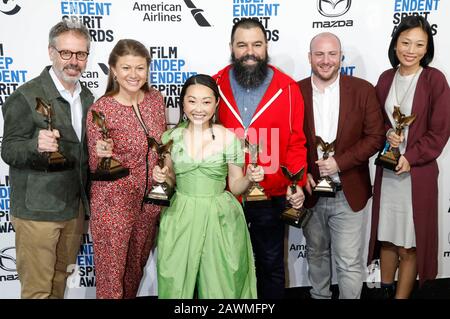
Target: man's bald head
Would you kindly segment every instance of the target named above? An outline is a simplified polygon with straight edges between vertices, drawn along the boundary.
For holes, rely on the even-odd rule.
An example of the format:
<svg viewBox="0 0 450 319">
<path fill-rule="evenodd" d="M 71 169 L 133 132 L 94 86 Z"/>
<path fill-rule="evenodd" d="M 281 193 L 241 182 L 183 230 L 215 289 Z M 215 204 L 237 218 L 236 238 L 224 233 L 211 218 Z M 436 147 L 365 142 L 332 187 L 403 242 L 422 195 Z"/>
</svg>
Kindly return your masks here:
<svg viewBox="0 0 450 319">
<path fill-rule="evenodd" d="M 310 46 L 310 52 L 314 51 L 313 50 L 313 48 L 318 41 L 327 40 L 331 41 L 335 41 L 339 49 L 340 52 L 341 50 L 341 44 L 340 40 L 335 34 L 328 32 L 324 32 L 318 34 L 311 39 Z"/>
<path fill-rule="evenodd" d="M 340 71 L 341 57 L 342 59 L 341 44 L 339 38 L 332 33 L 325 32 L 317 35 L 310 41 L 310 51 L 308 55 L 312 70 L 314 83 L 323 88 L 333 83 L 336 79 Z"/>
</svg>

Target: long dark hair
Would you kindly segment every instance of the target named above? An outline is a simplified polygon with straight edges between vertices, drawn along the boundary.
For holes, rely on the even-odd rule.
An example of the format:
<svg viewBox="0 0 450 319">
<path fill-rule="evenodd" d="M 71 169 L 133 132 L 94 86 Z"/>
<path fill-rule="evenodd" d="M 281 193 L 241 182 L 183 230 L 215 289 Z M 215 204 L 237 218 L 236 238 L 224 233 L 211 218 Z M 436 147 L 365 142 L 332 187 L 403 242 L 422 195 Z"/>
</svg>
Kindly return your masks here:
<svg viewBox="0 0 450 319">
<path fill-rule="evenodd" d="M 427 45 L 427 49 L 426 53 L 422 59 L 421 58 L 420 65 L 425 68 L 432 60 L 434 56 L 434 45 L 432 32 L 431 27 L 427 20 L 421 16 L 408 16 L 403 18 L 395 31 L 393 35 L 389 46 L 388 55 L 391 64 L 393 68 L 396 68 L 400 62 L 396 54 L 396 45 L 399 37 L 402 32 L 411 29 L 419 27 L 427 34 L 428 38 Z"/>
<path fill-rule="evenodd" d="M 110 70 L 108 76 L 107 85 L 104 96 L 110 96 L 114 95 L 119 92 L 119 86 L 114 79 L 113 71 L 111 71 L 111 67 L 116 67 L 117 62 L 119 58 L 128 55 L 142 57 L 146 59 L 146 66 L 148 71 L 150 65 L 151 59 L 149 52 L 146 48 L 141 42 L 131 39 L 120 39 L 110 53 L 108 62 Z M 145 92 L 149 92 L 150 90 L 147 76 L 147 81 L 140 89 Z"/>
<path fill-rule="evenodd" d="M 203 85 L 209 88 L 213 91 L 215 98 L 216 103 L 219 101 L 220 95 L 218 87 L 215 81 L 211 76 L 204 74 L 196 74 L 187 79 L 184 84 L 181 91 L 180 96 L 180 116 L 178 124 L 179 125 L 184 122 L 183 118 L 184 110 L 184 98 L 186 94 L 187 89 L 192 85 L 198 84 Z M 218 108 L 217 106 L 214 117 L 210 120 L 210 124 L 215 123 L 219 123 L 217 114 Z"/>
</svg>

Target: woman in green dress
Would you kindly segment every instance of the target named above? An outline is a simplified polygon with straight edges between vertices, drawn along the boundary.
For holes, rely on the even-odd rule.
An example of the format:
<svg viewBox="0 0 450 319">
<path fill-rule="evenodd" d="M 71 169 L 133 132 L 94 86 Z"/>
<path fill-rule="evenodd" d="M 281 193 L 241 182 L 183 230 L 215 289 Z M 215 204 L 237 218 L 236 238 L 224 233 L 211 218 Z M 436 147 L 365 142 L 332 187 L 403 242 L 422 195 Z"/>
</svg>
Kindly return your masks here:
<svg viewBox="0 0 450 319">
<path fill-rule="evenodd" d="M 258 182 L 264 178 L 264 170 L 260 167 L 247 167 L 246 175 L 243 174 L 244 157 L 241 143 L 233 133 L 220 125 L 212 123 L 219 99 L 219 92 L 215 82 L 210 76 L 199 74 L 188 79 L 183 86 L 180 97 L 186 121 L 181 123 L 175 128 L 165 132 L 162 139 L 163 143 L 173 140 L 171 154 L 166 156 L 164 168 L 154 167 L 153 176 L 155 181 L 176 184 L 176 191 L 171 201 L 171 205 L 162 214 L 157 242 L 158 252 L 157 265 L 159 298 L 256 298 L 256 279 L 252 247 L 242 207 L 234 196 L 244 193 L 253 181 Z M 233 194 L 225 190 L 227 175 L 229 189 Z"/>
</svg>

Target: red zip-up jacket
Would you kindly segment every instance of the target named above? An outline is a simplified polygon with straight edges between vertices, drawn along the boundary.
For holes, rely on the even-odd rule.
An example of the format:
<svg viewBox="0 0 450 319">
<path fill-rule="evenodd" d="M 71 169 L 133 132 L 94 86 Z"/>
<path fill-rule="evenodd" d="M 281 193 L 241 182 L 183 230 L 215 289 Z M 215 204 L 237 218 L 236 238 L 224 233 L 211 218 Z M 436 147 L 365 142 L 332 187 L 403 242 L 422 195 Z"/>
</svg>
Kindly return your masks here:
<svg viewBox="0 0 450 319">
<path fill-rule="evenodd" d="M 303 130 L 304 104 L 301 93 L 295 81 L 290 77 L 269 64 L 274 73 L 272 80 L 257 108 L 247 129 L 244 126 L 232 92 L 229 76 L 232 65 L 228 65 L 214 76 L 219 88 L 221 98 L 219 104 L 218 115 L 220 123 L 229 129 L 233 130 L 239 138 L 247 138 L 252 145 L 258 142 L 263 147 L 257 163 L 264 168 L 265 173 L 264 180 L 260 183 L 268 196 L 285 196 L 290 181 L 283 175 L 280 166 L 286 166 L 291 173 L 295 173 L 304 167 L 304 175 L 298 185 L 303 187 L 306 183 L 306 173 L 307 168 L 305 144 L 306 140 Z M 247 153 L 246 158 L 246 164 L 250 163 Z"/>
</svg>

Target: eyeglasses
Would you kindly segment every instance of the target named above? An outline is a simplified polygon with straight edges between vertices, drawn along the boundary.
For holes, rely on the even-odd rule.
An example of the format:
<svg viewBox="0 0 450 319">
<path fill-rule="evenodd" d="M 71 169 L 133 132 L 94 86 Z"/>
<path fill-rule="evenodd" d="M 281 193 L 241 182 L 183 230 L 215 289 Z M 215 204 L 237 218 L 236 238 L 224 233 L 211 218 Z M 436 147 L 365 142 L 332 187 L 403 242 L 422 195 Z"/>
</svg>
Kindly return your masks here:
<svg viewBox="0 0 450 319">
<path fill-rule="evenodd" d="M 65 60 L 70 60 L 75 53 L 75 55 L 77 60 L 81 61 L 85 61 L 87 58 L 89 54 L 89 52 L 88 52 L 83 51 L 73 52 L 69 50 L 59 50 L 55 47 L 53 47 L 59 54 L 62 59 Z"/>
</svg>

